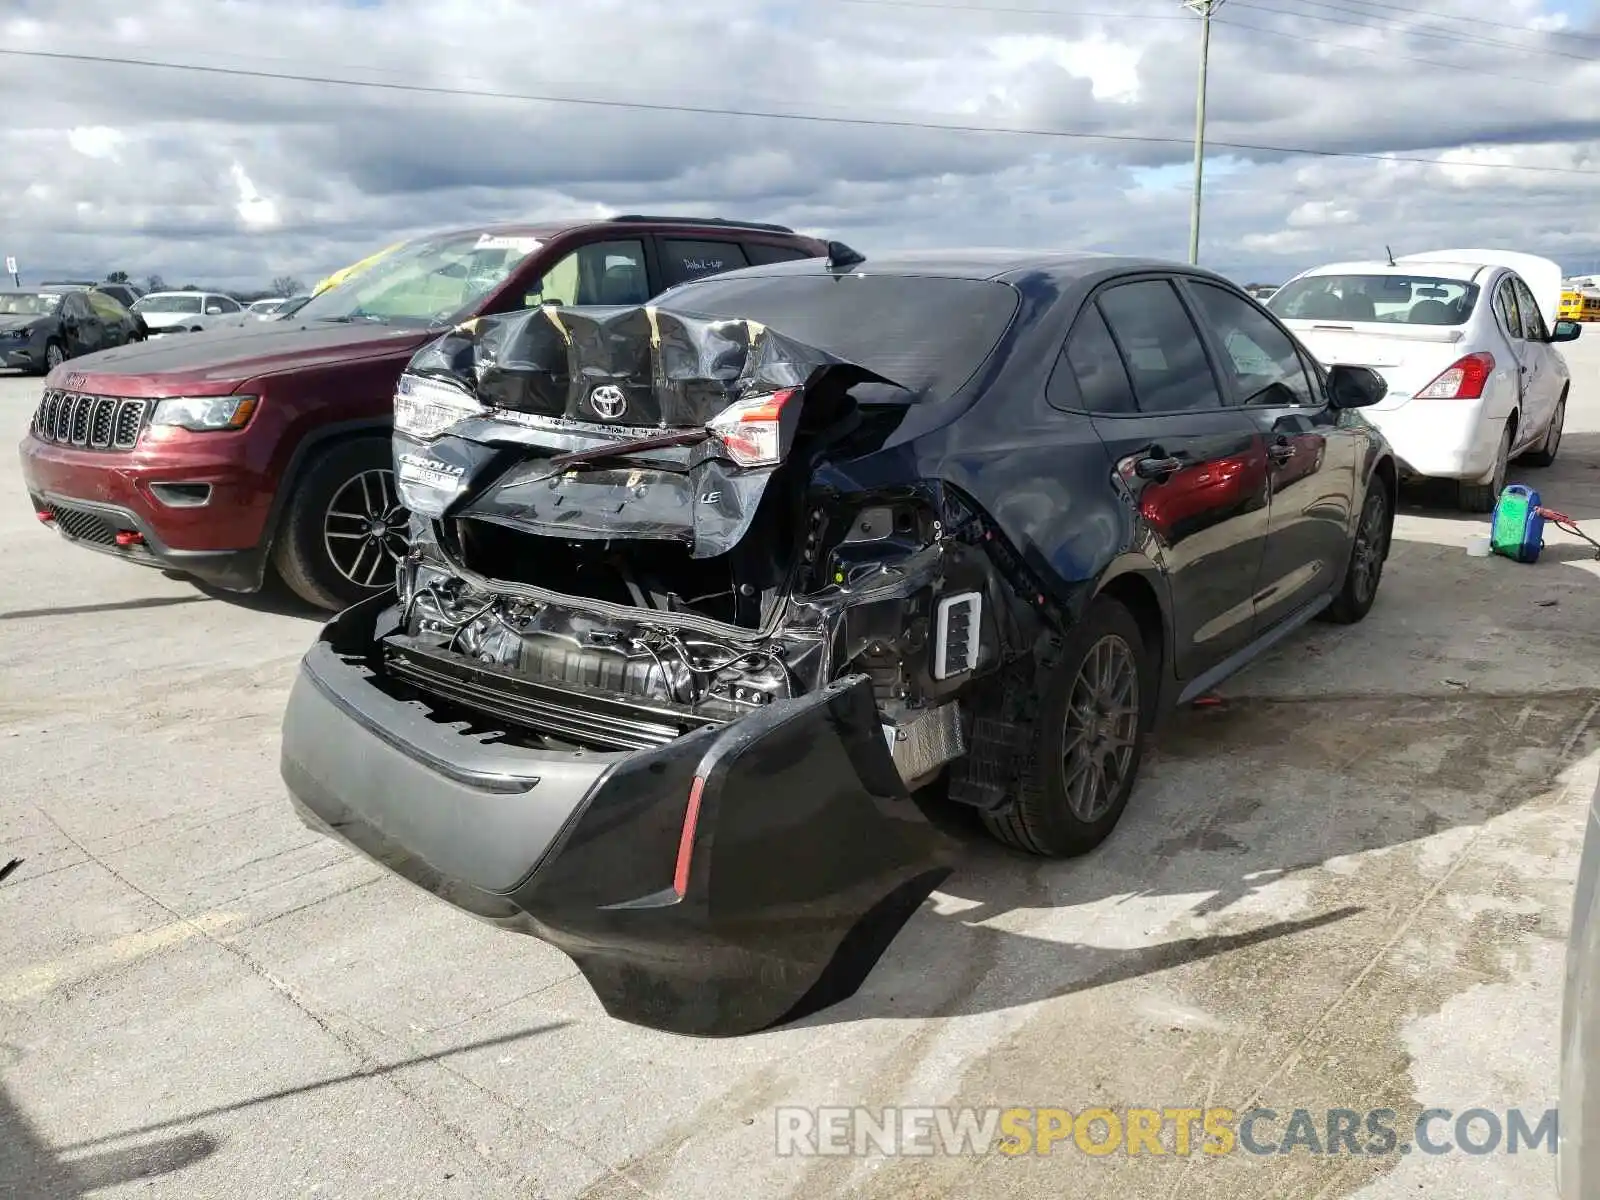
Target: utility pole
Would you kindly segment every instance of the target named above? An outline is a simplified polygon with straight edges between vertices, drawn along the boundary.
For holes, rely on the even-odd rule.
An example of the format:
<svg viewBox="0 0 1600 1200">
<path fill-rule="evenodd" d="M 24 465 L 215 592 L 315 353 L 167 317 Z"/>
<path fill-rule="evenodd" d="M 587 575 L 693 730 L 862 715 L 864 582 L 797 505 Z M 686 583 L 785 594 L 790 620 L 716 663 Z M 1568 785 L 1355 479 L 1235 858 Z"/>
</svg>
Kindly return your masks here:
<svg viewBox="0 0 1600 1200">
<path fill-rule="evenodd" d="M 1183 0 L 1184 6 L 1201 17 L 1201 37 L 1199 58 L 1194 145 L 1194 177 L 1191 204 L 1190 242 L 1189 258 L 1190 264 L 1198 264 L 1203 185 L 1207 88 L 1211 16 L 1226 0 Z"/>
</svg>

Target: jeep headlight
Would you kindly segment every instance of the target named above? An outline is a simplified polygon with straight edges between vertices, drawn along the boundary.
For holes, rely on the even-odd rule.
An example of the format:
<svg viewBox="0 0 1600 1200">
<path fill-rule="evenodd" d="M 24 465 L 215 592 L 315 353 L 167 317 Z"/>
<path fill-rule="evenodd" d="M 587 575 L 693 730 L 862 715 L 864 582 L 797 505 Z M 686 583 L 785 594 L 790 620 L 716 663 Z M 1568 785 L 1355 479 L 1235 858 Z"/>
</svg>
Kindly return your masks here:
<svg viewBox="0 0 1600 1200">
<path fill-rule="evenodd" d="M 248 422 L 258 404 L 258 397 L 251 395 L 231 395 L 214 397 L 182 397 L 159 399 L 150 418 L 152 426 L 174 426 L 197 432 L 241 429 Z"/>
<path fill-rule="evenodd" d="M 484 406 L 463 390 L 448 383 L 422 376 L 403 374 L 398 383 L 394 401 L 394 425 L 396 432 L 424 441 L 436 438 L 462 419 L 485 412 Z"/>
</svg>

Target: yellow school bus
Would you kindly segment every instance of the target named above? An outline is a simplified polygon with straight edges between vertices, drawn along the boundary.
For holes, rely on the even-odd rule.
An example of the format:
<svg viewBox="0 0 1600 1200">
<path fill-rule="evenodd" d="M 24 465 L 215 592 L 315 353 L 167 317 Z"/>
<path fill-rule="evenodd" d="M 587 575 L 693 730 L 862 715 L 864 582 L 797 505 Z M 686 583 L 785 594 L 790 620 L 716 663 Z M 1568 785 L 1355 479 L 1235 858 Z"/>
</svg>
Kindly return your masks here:
<svg viewBox="0 0 1600 1200">
<path fill-rule="evenodd" d="M 1568 320 L 1584 320 L 1583 314 L 1585 297 L 1580 289 L 1572 288 L 1564 288 L 1561 295 L 1558 313 L 1559 319 Z"/>
</svg>

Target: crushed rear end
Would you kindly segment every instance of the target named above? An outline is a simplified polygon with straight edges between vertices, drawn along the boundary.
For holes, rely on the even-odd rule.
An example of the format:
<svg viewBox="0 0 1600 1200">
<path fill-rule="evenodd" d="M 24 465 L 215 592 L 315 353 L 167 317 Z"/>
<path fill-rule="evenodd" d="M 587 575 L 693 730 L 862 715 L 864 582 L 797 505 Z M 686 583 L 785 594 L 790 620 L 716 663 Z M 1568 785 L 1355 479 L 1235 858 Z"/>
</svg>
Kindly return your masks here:
<svg viewBox="0 0 1600 1200">
<path fill-rule="evenodd" d="M 918 792 L 965 752 L 973 716 L 963 699 L 1020 638 L 984 524 L 958 494 L 911 473 L 907 454 L 881 453 L 916 397 L 890 379 L 758 324 L 646 309 L 543 309 L 471 322 L 418 353 L 397 394 L 396 473 L 413 540 L 394 591 L 340 615 L 307 656 L 284 722 L 283 774 L 303 818 L 461 908 L 551 942 L 572 956 L 612 1016 L 703 1036 L 751 1032 L 800 1017 L 850 994 L 951 865 L 954 843 L 927 821 Z M 844 482 L 838 462 L 882 464 Z"/>
</svg>

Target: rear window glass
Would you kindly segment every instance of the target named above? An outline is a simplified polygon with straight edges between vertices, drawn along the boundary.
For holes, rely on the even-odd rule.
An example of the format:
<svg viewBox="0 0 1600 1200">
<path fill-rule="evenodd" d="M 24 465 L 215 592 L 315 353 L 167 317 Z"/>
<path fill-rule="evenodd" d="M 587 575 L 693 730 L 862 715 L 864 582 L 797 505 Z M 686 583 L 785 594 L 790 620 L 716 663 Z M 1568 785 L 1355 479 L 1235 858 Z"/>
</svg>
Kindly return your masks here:
<svg viewBox="0 0 1600 1200">
<path fill-rule="evenodd" d="M 745 243 L 745 248 L 751 265 L 769 265 L 774 263 L 800 260 L 816 256 L 806 251 L 793 247 L 754 242 Z"/>
<path fill-rule="evenodd" d="M 1281 319 L 1292 319 L 1420 325 L 1462 325 L 1470 318 L 1478 300 L 1479 286 L 1464 281 L 1430 276 L 1394 275 L 1333 274 L 1304 277 L 1285 286 L 1272 296 L 1266 306 Z"/>
<path fill-rule="evenodd" d="M 756 320 L 787 336 L 874 371 L 915 393 L 942 397 L 954 393 L 975 374 L 1009 327 L 1020 301 L 1015 289 L 1002 282 L 928 276 L 790 275 L 786 276 L 712 278 L 676 289 L 661 300 L 662 305 L 685 313 Z"/>
</svg>

